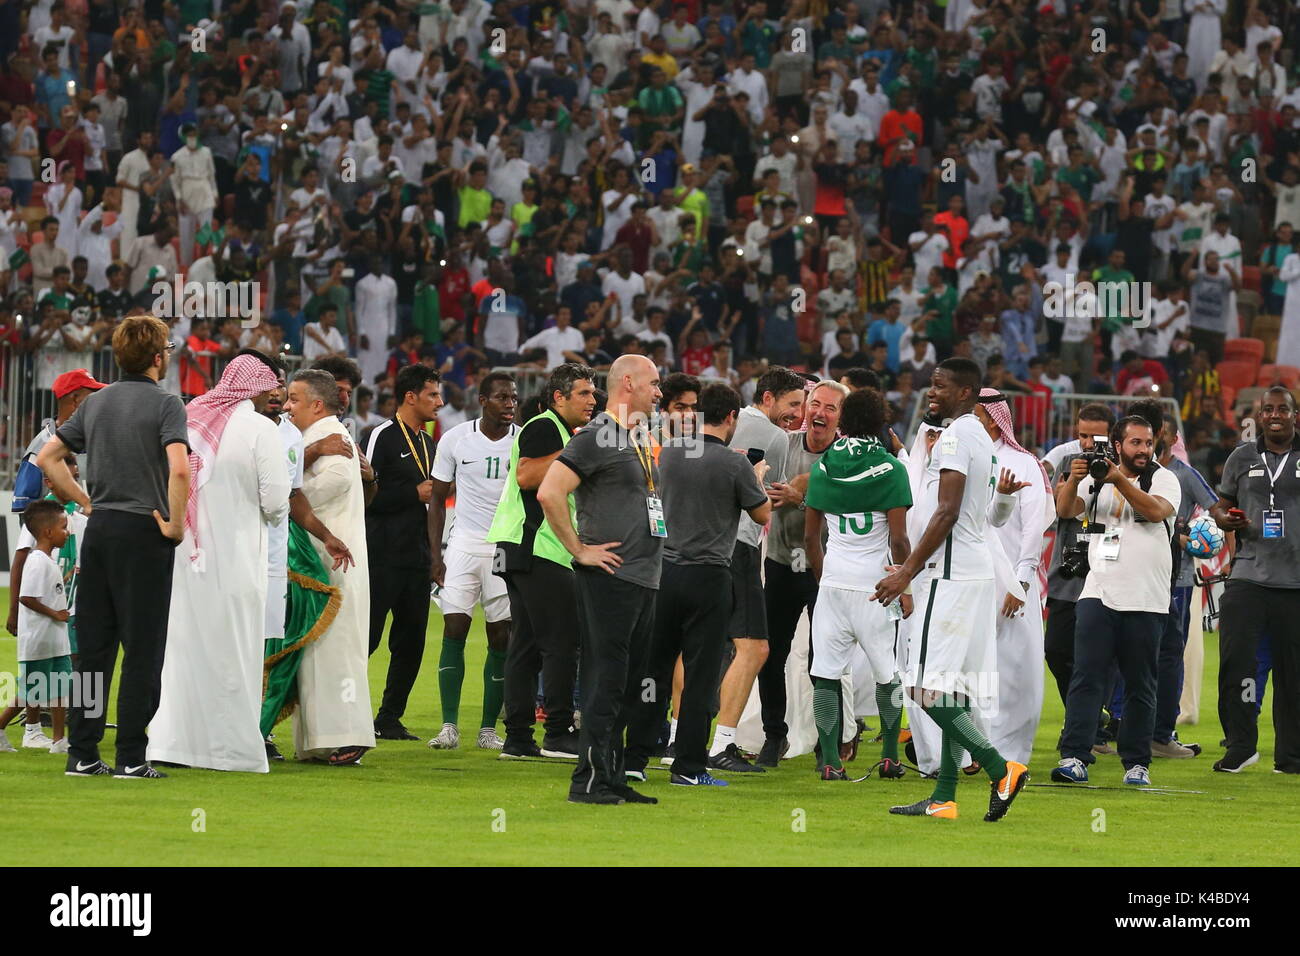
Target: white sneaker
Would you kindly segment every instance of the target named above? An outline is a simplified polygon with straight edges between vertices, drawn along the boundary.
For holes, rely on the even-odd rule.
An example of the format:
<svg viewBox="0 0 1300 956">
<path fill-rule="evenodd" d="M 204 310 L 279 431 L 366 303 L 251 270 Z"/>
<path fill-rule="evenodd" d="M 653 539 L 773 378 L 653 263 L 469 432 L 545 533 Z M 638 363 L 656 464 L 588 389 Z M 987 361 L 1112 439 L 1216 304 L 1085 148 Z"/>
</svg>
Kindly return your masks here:
<svg viewBox="0 0 1300 956">
<path fill-rule="evenodd" d="M 477 747 L 480 749 L 493 750 L 502 750 L 505 742 L 499 737 L 494 728 L 484 728 L 480 729 L 477 740 Z"/>
<path fill-rule="evenodd" d="M 442 749 L 451 750 L 458 749 L 460 741 L 459 731 L 455 724 L 445 723 L 439 733 L 428 742 L 428 746 L 434 749 Z"/>
<path fill-rule="evenodd" d="M 16 752 L 16 749 L 10 741 L 4 731 L 0 731 L 0 753 L 11 753 Z"/>
<path fill-rule="evenodd" d="M 45 735 L 41 729 L 37 728 L 36 730 L 25 730 L 21 747 L 29 749 L 43 749 L 48 750 L 52 745 L 55 742 Z"/>
<path fill-rule="evenodd" d="M 52 743 L 49 748 L 49 752 L 55 754 L 64 754 L 68 753 L 68 741 L 66 736 Z"/>
</svg>

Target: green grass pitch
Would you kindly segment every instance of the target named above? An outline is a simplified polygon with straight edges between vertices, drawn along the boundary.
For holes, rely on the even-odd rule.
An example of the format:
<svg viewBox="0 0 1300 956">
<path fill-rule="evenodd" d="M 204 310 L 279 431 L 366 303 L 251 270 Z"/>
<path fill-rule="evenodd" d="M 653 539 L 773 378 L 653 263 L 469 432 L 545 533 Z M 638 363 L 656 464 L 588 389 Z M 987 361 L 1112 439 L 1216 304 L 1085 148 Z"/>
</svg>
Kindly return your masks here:
<svg viewBox="0 0 1300 956">
<path fill-rule="evenodd" d="M 886 807 L 926 796 L 932 785 L 911 774 L 902 780 L 830 785 L 815 779 L 811 755 L 784 762 L 776 772 L 731 778 L 731 787 L 702 790 L 669 787 L 667 774 L 655 770 L 642 790 L 660 798 L 659 806 L 584 807 L 566 803 L 569 766 L 509 761 L 474 748 L 485 645 L 481 621 L 476 620 L 466 658 L 462 750 L 436 753 L 420 742 L 384 742 L 356 768 L 333 768 L 284 762 L 265 775 L 172 769 L 170 779 L 153 783 L 64 777 L 63 757 L 32 750 L 0 755 L 0 788 L 7 812 L 0 816 L 0 834 L 11 866 L 350 865 L 867 865 L 1150 866 L 1249 866 L 1293 864 L 1300 846 L 1300 834 L 1279 811 L 1296 803 L 1296 778 L 1271 773 L 1272 725 L 1267 709 L 1261 720 L 1261 763 L 1238 776 L 1211 773 L 1220 733 L 1214 711 L 1217 640 L 1207 637 L 1201 724 L 1179 729 L 1182 738 L 1203 744 L 1206 753 L 1190 761 L 1156 760 L 1151 772 L 1155 786 L 1205 791 L 1204 795 L 1028 788 L 1002 823 L 986 825 L 987 778 L 962 778 L 957 822 L 888 816 Z M 440 727 L 435 671 L 442 624 L 434 608 L 425 663 L 405 722 L 426 740 Z M 1063 711 L 1051 680 L 1031 768 L 1035 782 L 1047 783 Z M 1122 770 L 1114 755 L 1093 765 L 1092 784 L 1119 787 Z M 386 647 L 370 661 L 371 699 L 378 701 L 387 664 Z M 16 671 L 16 638 L 0 634 L 0 670 Z M 860 776 L 878 754 L 869 743 L 851 767 Z M 292 736 L 286 723 L 277 734 L 286 752 Z M 12 725 L 7 732 L 17 746 L 22 730 Z M 112 759 L 111 730 L 104 753 Z"/>
</svg>

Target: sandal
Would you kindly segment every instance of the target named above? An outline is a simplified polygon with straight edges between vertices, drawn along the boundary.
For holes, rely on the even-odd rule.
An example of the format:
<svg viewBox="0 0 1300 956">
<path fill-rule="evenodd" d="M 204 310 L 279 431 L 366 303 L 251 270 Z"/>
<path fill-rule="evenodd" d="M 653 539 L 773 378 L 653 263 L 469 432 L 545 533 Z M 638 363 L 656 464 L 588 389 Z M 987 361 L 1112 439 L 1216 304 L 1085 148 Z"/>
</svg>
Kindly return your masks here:
<svg viewBox="0 0 1300 956">
<path fill-rule="evenodd" d="M 329 755 L 327 762 L 330 766 L 341 766 L 358 765 L 367 748 L 357 746 L 353 747 L 341 748 Z"/>
</svg>

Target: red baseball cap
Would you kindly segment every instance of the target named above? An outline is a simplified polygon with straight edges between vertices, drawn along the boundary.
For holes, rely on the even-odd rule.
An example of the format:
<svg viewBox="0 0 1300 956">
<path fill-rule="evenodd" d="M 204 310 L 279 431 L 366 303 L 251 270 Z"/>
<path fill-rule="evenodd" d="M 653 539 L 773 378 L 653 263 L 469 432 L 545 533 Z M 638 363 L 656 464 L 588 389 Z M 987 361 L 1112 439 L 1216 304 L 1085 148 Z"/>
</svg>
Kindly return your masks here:
<svg viewBox="0 0 1300 956">
<path fill-rule="evenodd" d="M 93 390 L 97 390 L 104 387 L 105 383 L 98 382 L 85 368 L 70 371 L 62 374 L 55 378 L 52 389 L 56 399 L 60 399 L 79 389 L 86 388 Z"/>
</svg>

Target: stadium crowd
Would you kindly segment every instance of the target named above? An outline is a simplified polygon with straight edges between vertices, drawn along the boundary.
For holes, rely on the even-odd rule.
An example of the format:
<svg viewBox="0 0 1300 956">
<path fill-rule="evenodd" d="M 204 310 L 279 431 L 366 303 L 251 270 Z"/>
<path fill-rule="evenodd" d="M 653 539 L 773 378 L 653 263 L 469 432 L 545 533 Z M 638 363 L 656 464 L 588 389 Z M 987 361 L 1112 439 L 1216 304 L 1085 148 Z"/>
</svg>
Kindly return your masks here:
<svg viewBox="0 0 1300 956">
<path fill-rule="evenodd" d="M 604 401 L 647 415 L 645 368 L 662 384 L 665 416 L 691 417 L 673 399 L 700 401 L 715 382 L 738 392 L 737 433 L 754 407 L 810 456 L 853 390 L 877 391 L 886 402 L 876 437 L 896 454 L 941 366 L 970 393 L 951 406 L 970 412 L 985 390 L 1007 399 L 1000 440 L 1036 459 L 1075 437 L 1076 395 L 1160 397 L 1178 402 L 1186 459 L 1218 493 L 1245 419 L 1273 408 L 1270 386 L 1300 384 L 1300 97 L 1290 37 L 1300 28 L 1295 5 L 1257 2 L 1009 3 L 758 2 L 378 3 L 66 3 L 3 6 L 0 240 L 7 257 L 0 314 L 11 447 L 94 453 L 77 405 L 102 381 L 151 375 L 219 437 L 238 395 L 294 417 L 307 488 L 320 461 L 365 486 L 336 518 L 353 523 L 351 538 L 298 508 L 292 524 L 316 539 L 315 580 L 351 614 L 341 569 L 369 567 L 371 612 L 348 626 L 376 649 L 390 609 L 392 662 L 380 718 L 296 741 L 299 751 L 350 764 L 379 738 L 411 736 L 399 721 L 422 654 L 428 606 L 412 582 L 426 569 L 445 592 L 439 747 L 456 747 L 466 619 L 483 600 L 490 646 L 480 746 L 510 748 L 511 708 L 523 727 L 523 674 L 592 653 L 590 641 L 560 648 L 540 620 L 528 659 L 511 664 L 527 585 L 510 594 L 481 563 L 500 510 L 479 516 L 481 536 L 440 557 L 442 519 L 453 485 L 459 516 L 466 478 L 442 458 L 447 435 L 493 446 L 494 482 L 515 482 L 521 528 L 554 527 L 552 507 L 596 474 L 576 450 L 566 467 L 579 481 L 557 497 L 517 463 L 564 456 L 581 410 L 564 411 L 576 382 L 605 387 Z M 705 761 L 714 769 L 751 772 L 734 736 L 753 683 L 766 690 L 763 765 L 780 761 L 784 658 L 739 642 L 718 696 L 719 732 Z M 580 759 L 589 786 L 618 762 L 577 752 L 559 675 L 544 689 L 549 752 Z M 176 465 L 163 462 L 135 514 L 157 513 L 164 536 L 200 535 L 201 517 L 175 514 Z M 775 440 L 766 433 L 767 495 L 775 511 L 808 504 Z M 180 283 L 234 288 L 251 311 L 180 308 Z M 737 514 L 752 570 L 793 561 Z M 1055 292 L 1080 280 L 1130 293 L 1060 308 Z M 361 539 L 406 535 L 410 549 L 395 560 L 357 545 L 355 519 L 365 512 Z M 549 413 L 564 441 L 521 448 L 521 426 Z M 569 639 L 588 632 L 598 601 L 576 594 Z M 761 585 L 736 601 L 755 618 L 773 613 Z M 148 312 L 166 320 L 165 346 L 151 353 L 156 328 L 125 320 Z M 51 488 L 66 501 L 91 503 L 59 474 Z M 306 490 L 262 514 L 279 526 Z M 621 735 L 614 705 L 590 734 Z M 420 524 L 423 506 L 440 521 L 434 546 Z M 89 730 L 71 765 L 97 760 Z M 375 595 L 375 568 L 404 583 Z M 321 665 L 332 675 L 356 666 L 356 654 Z M 167 751 L 160 761 L 204 765 L 190 752 Z M 802 528 L 775 533 L 802 552 Z M 552 558 L 576 557 L 558 531 Z M 138 747 L 117 762 L 148 769 Z M 175 438 L 174 407 L 158 427 Z M 761 638 L 750 619 L 735 638 Z M 1164 419 L 1152 418 L 1152 456 Z M 507 740 L 494 728 L 504 705 Z"/>
</svg>

